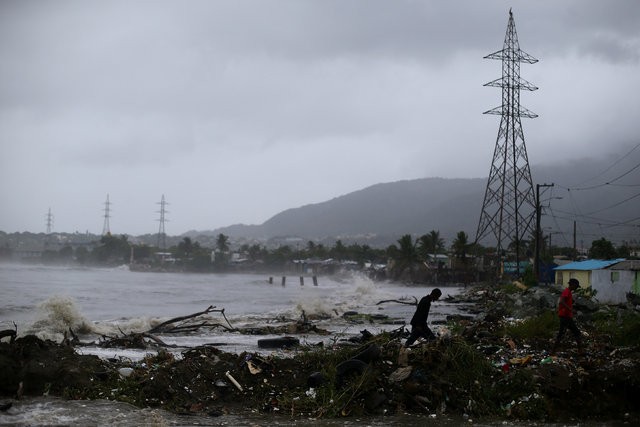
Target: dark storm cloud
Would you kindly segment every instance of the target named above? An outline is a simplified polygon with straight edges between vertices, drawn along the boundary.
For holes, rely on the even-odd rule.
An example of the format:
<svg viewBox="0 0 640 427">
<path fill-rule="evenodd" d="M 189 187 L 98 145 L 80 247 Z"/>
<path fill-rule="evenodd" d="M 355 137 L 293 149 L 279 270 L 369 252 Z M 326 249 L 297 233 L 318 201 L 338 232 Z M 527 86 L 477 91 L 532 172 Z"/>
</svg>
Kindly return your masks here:
<svg viewBox="0 0 640 427">
<path fill-rule="evenodd" d="M 522 48 L 542 61 L 522 68 L 522 76 L 540 87 L 540 92 L 523 94 L 523 103 L 541 116 L 525 124 L 531 161 L 569 158 L 578 150 L 598 156 L 604 149 L 601 141 L 635 141 L 640 102 L 627 95 L 639 91 L 640 1 L 456 1 L 248 1 L 12 1 L 0 2 L 0 193 L 5 201 L 0 211 L 0 230 L 40 229 L 48 206 L 58 213 L 58 230 L 99 229 L 101 205 L 107 192 L 119 209 L 113 225 L 133 234 L 153 230 L 155 205 L 162 193 L 173 201 L 172 234 L 192 228 L 212 228 L 236 222 L 261 222 L 283 209 L 320 201 L 379 182 L 438 175 L 454 177 L 486 176 L 498 122 L 480 114 L 500 102 L 499 92 L 481 85 L 500 76 L 500 63 L 481 59 L 502 47 L 510 7 L 513 11 Z M 618 106 L 603 111 L 599 105 Z M 26 174 L 31 180 L 15 180 Z"/>
</svg>

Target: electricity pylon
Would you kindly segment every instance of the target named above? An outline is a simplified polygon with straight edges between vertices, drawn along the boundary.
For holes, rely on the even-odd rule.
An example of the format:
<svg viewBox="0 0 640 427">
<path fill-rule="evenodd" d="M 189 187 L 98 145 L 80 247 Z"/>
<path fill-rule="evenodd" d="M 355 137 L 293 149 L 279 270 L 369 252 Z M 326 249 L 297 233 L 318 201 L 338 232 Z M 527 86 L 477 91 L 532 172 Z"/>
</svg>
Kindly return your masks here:
<svg viewBox="0 0 640 427">
<path fill-rule="evenodd" d="M 46 234 L 44 242 L 44 246 L 45 250 L 48 248 L 51 242 L 51 235 L 53 228 L 53 215 L 51 212 L 51 208 L 49 208 L 47 213 L 46 216 Z"/>
<path fill-rule="evenodd" d="M 109 218 L 110 220 L 110 206 L 111 204 L 109 200 L 109 194 L 107 194 L 106 200 L 104 204 L 105 205 L 104 212 L 104 218 L 103 229 L 102 234 L 103 236 L 111 234 L 110 229 Z"/>
<path fill-rule="evenodd" d="M 49 207 L 48 212 L 46 215 L 46 234 L 50 234 L 52 232 L 53 226 L 53 215 L 51 212 L 51 207 L 50 209 Z"/>
<path fill-rule="evenodd" d="M 169 212 L 165 210 L 168 204 L 165 200 L 164 194 L 163 193 L 161 200 L 158 204 L 160 205 L 160 211 L 157 212 L 160 213 L 160 217 L 158 221 L 160 222 L 158 234 L 158 240 L 157 247 L 163 250 L 166 249 L 166 244 L 165 221 L 166 223 L 165 214 Z"/>
<path fill-rule="evenodd" d="M 502 61 L 502 77 L 484 85 L 502 88 L 502 105 L 487 111 L 483 114 L 493 114 L 502 116 L 497 137 L 494 153 L 475 241 L 478 242 L 488 236 L 492 236 L 497 243 L 496 250 L 499 257 L 503 260 L 505 249 L 512 247 L 515 251 L 517 273 L 519 273 L 522 244 L 527 234 L 533 229 L 536 206 L 535 196 L 521 122 L 521 117 L 534 118 L 538 116 L 520 105 L 520 89 L 532 91 L 537 90 L 535 86 L 520 77 L 520 62 L 533 64 L 539 61 L 520 49 L 512 13 L 510 9 L 508 24 L 503 46 L 501 50 L 486 56 L 485 59 L 497 59 Z"/>
</svg>

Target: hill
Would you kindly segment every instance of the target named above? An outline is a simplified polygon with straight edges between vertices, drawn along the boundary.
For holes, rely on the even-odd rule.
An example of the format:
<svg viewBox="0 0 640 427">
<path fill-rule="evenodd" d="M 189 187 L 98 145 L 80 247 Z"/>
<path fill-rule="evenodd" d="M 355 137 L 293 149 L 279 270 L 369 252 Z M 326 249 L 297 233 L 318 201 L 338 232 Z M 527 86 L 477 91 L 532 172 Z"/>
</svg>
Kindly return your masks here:
<svg viewBox="0 0 640 427">
<path fill-rule="evenodd" d="M 424 178 L 419 179 L 377 184 L 324 202 L 288 209 L 276 215 L 259 225 L 238 224 L 210 231 L 192 231 L 185 234 L 192 237 L 225 234 L 237 241 L 266 241 L 279 238 L 291 237 L 322 242 L 330 242 L 340 238 L 344 243 L 356 241 L 374 246 L 383 246 L 395 242 L 402 234 L 422 235 L 437 229 L 448 245 L 459 231 L 465 231 L 473 240 L 477 228 L 486 186 L 486 178 L 462 179 Z M 628 225 L 637 223 L 640 210 L 640 198 L 634 185 L 606 185 L 606 177 L 600 177 L 601 185 L 579 186 L 592 178 L 597 171 L 605 170 L 608 165 L 607 160 L 587 160 L 581 159 L 565 165 L 551 165 L 531 168 L 534 183 L 557 183 L 553 188 L 544 188 L 541 195 L 543 233 L 553 236 L 554 245 L 573 246 L 573 221 L 576 221 L 577 247 L 590 246 L 591 241 L 603 237 L 616 243 L 640 241 L 638 232 Z M 638 169 L 624 178 L 627 183 L 640 182 Z"/>
</svg>

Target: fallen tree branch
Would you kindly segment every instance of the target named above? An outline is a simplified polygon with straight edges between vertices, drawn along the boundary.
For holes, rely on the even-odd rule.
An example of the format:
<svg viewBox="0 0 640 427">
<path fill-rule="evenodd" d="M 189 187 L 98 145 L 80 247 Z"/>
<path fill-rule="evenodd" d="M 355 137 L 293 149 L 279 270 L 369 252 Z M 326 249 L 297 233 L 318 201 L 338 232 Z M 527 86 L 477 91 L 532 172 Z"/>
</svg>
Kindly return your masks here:
<svg viewBox="0 0 640 427">
<path fill-rule="evenodd" d="M 409 302 L 400 300 L 393 299 L 387 300 L 382 300 L 375 304 L 378 305 L 385 303 L 392 302 L 393 302 L 401 304 L 412 305 L 416 305 L 417 307 L 418 302 L 417 298 L 414 296 L 413 295 L 414 300 L 413 302 Z"/>
<path fill-rule="evenodd" d="M 148 333 L 143 333 L 142 336 L 150 339 L 160 345 L 166 347 L 177 347 L 174 345 L 169 345 L 167 344 L 157 337 Z"/>
<path fill-rule="evenodd" d="M 176 348 L 176 345 L 168 345 L 154 334 L 172 334 L 193 332 L 205 327 L 221 327 L 229 331 L 237 330 L 230 323 L 225 314 L 225 309 L 217 309 L 212 305 L 205 310 L 191 314 L 177 317 L 167 320 L 144 332 L 135 332 L 125 333 L 118 325 L 118 330 L 122 336 L 112 337 L 102 335 L 102 340 L 98 343 L 84 343 L 80 342 L 74 332 L 70 328 L 69 331 L 73 339 L 69 340 L 65 333 L 65 341 L 69 344 L 85 346 L 92 345 L 97 345 L 104 348 L 122 347 L 127 348 L 147 348 L 151 341 L 159 346 Z M 221 313 L 228 325 L 203 321 L 196 323 L 182 323 L 213 312 L 217 312 Z"/>
<path fill-rule="evenodd" d="M 199 312 L 189 315 L 177 317 L 168 320 L 157 325 L 146 332 L 149 333 L 154 333 L 162 330 L 168 325 L 197 317 L 201 315 L 207 314 L 214 310 L 215 306 L 212 305 L 203 311 Z"/>
<path fill-rule="evenodd" d="M 188 331 L 193 331 L 201 327 L 208 326 L 222 326 L 231 331 L 236 330 L 231 325 L 224 313 L 225 309 L 217 309 L 212 305 L 203 311 L 184 316 L 173 318 L 161 323 L 145 332 L 150 334 L 157 333 L 172 333 Z M 217 312 L 221 313 L 228 325 L 228 328 L 223 325 L 213 324 L 203 322 L 198 325 L 180 325 L 169 327 L 167 326 L 211 313 L 212 312 Z"/>
<path fill-rule="evenodd" d="M 13 344 L 17 336 L 17 325 L 14 321 L 13 323 L 14 327 L 14 330 L 10 329 L 8 329 L 0 331 L 0 340 L 5 337 L 10 337 L 10 344 Z"/>
</svg>

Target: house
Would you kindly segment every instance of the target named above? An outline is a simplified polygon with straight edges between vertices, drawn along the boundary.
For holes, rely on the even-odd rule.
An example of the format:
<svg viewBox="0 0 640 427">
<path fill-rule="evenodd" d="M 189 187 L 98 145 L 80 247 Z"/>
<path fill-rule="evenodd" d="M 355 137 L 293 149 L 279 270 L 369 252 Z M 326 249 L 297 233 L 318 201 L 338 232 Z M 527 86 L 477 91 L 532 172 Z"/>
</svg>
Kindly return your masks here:
<svg viewBox="0 0 640 427">
<path fill-rule="evenodd" d="M 506 261 L 502 263 L 502 274 L 511 275 L 511 276 L 516 275 L 523 275 L 528 267 L 530 266 L 530 262 L 528 261 L 510 262 Z"/>
<path fill-rule="evenodd" d="M 572 262 L 555 268 L 555 282 L 557 285 L 566 286 L 569 279 L 574 278 L 578 280 L 581 288 L 589 288 L 592 284 L 592 273 L 595 271 L 604 269 L 621 262 L 625 260 L 621 257 L 620 259 L 608 260 L 598 260 L 594 259 Z"/>
<path fill-rule="evenodd" d="M 445 254 L 427 254 L 427 259 L 430 268 L 451 268 L 451 264 L 449 256 Z"/>
<path fill-rule="evenodd" d="M 595 297 L 599 302 L 614 304 L 625 303 L 627 300 L 627 293 L 632 293 L 640 296 L 640 260 L 626 260 L 615 264 L 605 269 L 592 271 L 591 284 L 593 290 L 597 291 Z"/>
</svg>

